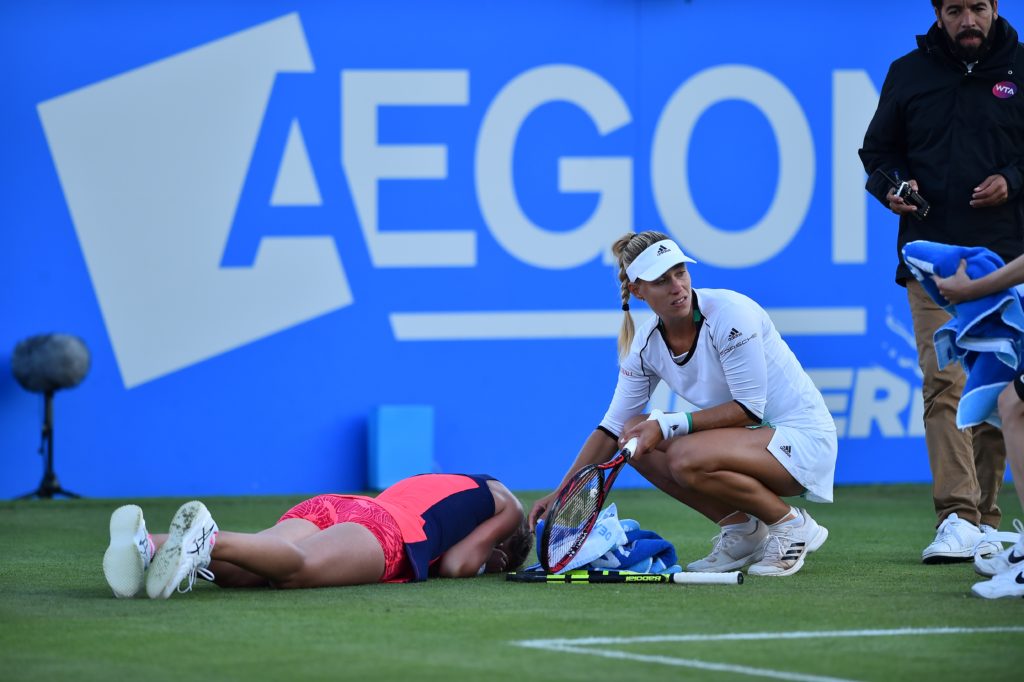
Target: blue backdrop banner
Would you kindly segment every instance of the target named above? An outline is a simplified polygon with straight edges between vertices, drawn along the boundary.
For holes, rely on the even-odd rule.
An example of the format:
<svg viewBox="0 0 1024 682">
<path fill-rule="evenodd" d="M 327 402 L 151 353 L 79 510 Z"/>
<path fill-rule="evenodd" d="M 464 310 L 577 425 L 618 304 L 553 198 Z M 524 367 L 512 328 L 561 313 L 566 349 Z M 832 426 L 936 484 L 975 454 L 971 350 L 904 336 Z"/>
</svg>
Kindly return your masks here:
<svg viewBox="0 0 1024 682">
<path fill-rule="evenodd" d="M 918 371 L 904 290 L 894 284 L 896 218 L 868 199 L 857 153 L 889 62 L 911 49 L 933 19 L 929 3 L 811 3 L 590 0 L 491 2 L 213 2 L 156 0 L 149 2 L 6 2 L 0 5 L 0 129 L 3 133 L 0 236 L 0 497 L 27 492 L 38 483 L 42 397 L 22 390 L 9 371 L 12 349 L 21 338 L 53 330 L 79 335 L 92 350 L 92 370 L 82 384 L 54 398 L 56 462 L 63 484 L 88 496 L 282 493 L 361 489 L 367 485 L 367 420 L 382 404 L 432 407 L 434 471 L 488 471 L 520 490 L 552 487 L 605 411 L 616 379 L 619 287 L 608 246 L 627 230 L 667 230 L 694 259 L 694 286 L 734 288 L 761 302 L 825 396 L 840 434 L 839 483 L 928 480 Z M 653 405 L 673 410 L 671 395 L 657 393 Z"/>
</svg>

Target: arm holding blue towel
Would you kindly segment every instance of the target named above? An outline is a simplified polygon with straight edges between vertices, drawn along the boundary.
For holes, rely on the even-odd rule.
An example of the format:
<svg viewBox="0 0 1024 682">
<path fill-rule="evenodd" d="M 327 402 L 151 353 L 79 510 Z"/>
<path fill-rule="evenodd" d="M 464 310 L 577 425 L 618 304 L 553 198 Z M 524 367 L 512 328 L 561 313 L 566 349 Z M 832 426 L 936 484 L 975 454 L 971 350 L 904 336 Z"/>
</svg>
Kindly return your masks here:
<svg viewBox="0 0 1024 682">
<path fill-rule="evenodd" d="M 939 369 L 957 360 L 968 374 L 956 412 L 956 425 L 962 429 L 986 422 L 998 427 L 997 398 L 1006 385 L 1013 379 L 1024 358 L 1024 313 L 1020 296 L 1016 290 L 1001 289 L 955 304 L 945 298 L 938 287 L 940 282 L 963 287 L 965 280 L 977 279 L 998 273 L 1004 266 L 998 255 L 984 247 L 966 247 L 919 240 L 905 244 L 902 253 L 907 266 L 931 298 L 953 316 L 934 333 L 934 343 Z M 1005 276 L 1001 274 L 996 277 L 997 282 Z"/>
<path fill-rule="evenodd" d="M 1024 284 L 1024 256 L 1019 256 L 1005 265 L 978 278 L 972 279 L 967 272 L 967 259 L 961 259 L 956 272 L 946 277 L 931 276 L 940 294 L 950 303 L 955 304 L 980 298 Z"/>
</svg>

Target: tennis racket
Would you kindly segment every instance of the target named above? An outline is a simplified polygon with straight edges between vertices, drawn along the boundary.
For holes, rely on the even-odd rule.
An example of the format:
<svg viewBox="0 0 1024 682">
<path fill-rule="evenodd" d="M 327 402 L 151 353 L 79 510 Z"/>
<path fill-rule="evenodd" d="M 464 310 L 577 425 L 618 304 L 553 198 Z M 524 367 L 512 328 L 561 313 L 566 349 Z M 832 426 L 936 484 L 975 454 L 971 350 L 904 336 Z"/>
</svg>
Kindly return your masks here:
<svg viewBox="0 0 1024 682">
<path fill-rule="evenodd" d="M 591 464 L 579 470 L 563 487 L 548 510 L 541 538 L 539 560 L 547 573 L 557 573 L 565 568 L 578 553 L 592 530 L 617 475 L 634 453 L 639 439 L 633 438 L 607 462 L 600 464 Z"/>
<path fill-rule="evenodd" d="M 510 572 L 506 574 L 506 580 L 514 582 L 556 584 L 637 583 L 652 584 L 656 583 L 683 584 L 708 584 L 741 585 L 745 579 L 740 571 L 717 573 L 693 572 L 659 573 L 640 573 L 625 571 L 591 570 L 575 570 L 560 574 L 553 574 L 537 571 Z"/>
</svg>

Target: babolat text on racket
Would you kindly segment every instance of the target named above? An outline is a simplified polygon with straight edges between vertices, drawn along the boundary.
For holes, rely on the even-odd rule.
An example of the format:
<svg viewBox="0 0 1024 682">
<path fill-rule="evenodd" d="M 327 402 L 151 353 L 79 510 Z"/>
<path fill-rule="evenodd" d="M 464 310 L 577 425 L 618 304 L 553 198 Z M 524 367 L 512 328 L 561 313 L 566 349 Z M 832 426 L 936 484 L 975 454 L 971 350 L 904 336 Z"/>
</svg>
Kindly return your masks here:
<svg viewBox="0 0 1024 682">
<path fill-rule="evenodd" d="M 549 573 L 557 573 L 565 568 L 580 550 L 594 526 L 613 483 L 619 472 L 632 456 L 638 444 L 638 438 L 633 438 L 607 462 L 585 466 L 573 475 L 559 492 L 547 513 L 541 538 L 539 558 L 543 569 Z"/>
</svg>

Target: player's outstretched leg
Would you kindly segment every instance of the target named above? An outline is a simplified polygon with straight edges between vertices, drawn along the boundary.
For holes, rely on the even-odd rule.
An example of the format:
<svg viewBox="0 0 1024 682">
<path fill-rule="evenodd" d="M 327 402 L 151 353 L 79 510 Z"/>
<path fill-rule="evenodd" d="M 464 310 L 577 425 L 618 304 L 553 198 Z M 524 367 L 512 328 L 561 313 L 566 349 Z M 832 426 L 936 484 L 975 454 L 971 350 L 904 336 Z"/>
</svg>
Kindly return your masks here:
<svg viewBox="0 0 1024 682">
<path fill-rule="evenodd" d="M 819 549 L 828 537 L 828 530 L 819 524 L 804 510 L 793 508 L 794 518 L 773 524 L 768 527 L 769 534 L 765 547 L 763 559 L 750 567 L 748 574 L 755 576 L 788 576 L 802 569 L 806 555 Z"/>
<path fill-rule="evenodd" d="M 988 599 L 993 599 L 1011 597 L 1024 597 L 1024 535 L 1007 551 L 1006 568 L 997 574 L 989 580 L 977 583 L 972 586 L 972 593 L 977 596 Z"/>
<path fill-rule="evenodd" d="M 713 539 L 713 548 L 710 554 L 704 558 L 688 564 L 685 570 L 693 572 L 724 572 L 738 570 L 762 560 L 766 543 L 768 539 L 768 527 L 755 517 L 750 517 L 746 522 L 722 526 L 720 534 Z"/>
<path fill-rule="evenodd" d="M 155 552 L 154 543 L 146 528 L 142 510 L 136 505 L 124 505 L 114 511 L 109 521 L 110 542 L 103 559 L 103 568 L 105 579 L 117 598 L 132 598 L 141 591 L 145 583 L 145 573 Z"/>
<path fill-rule="evenodd" d="M 198 501 L 191 501 L 181 506 L 173 517 L 166 542 L 158 550 L 147 573 L 146 586 L 149 597 L 166 599 L 176 590 L 186 592 L 191 590 L 197 575 L 213 581 L 213 574 L 208 570 L 211 560 L 211 553 L 219 529 L 205 505 Z M 186 578 L 188 582 L 184 589 L 179 586 Z"/>
</svg>

